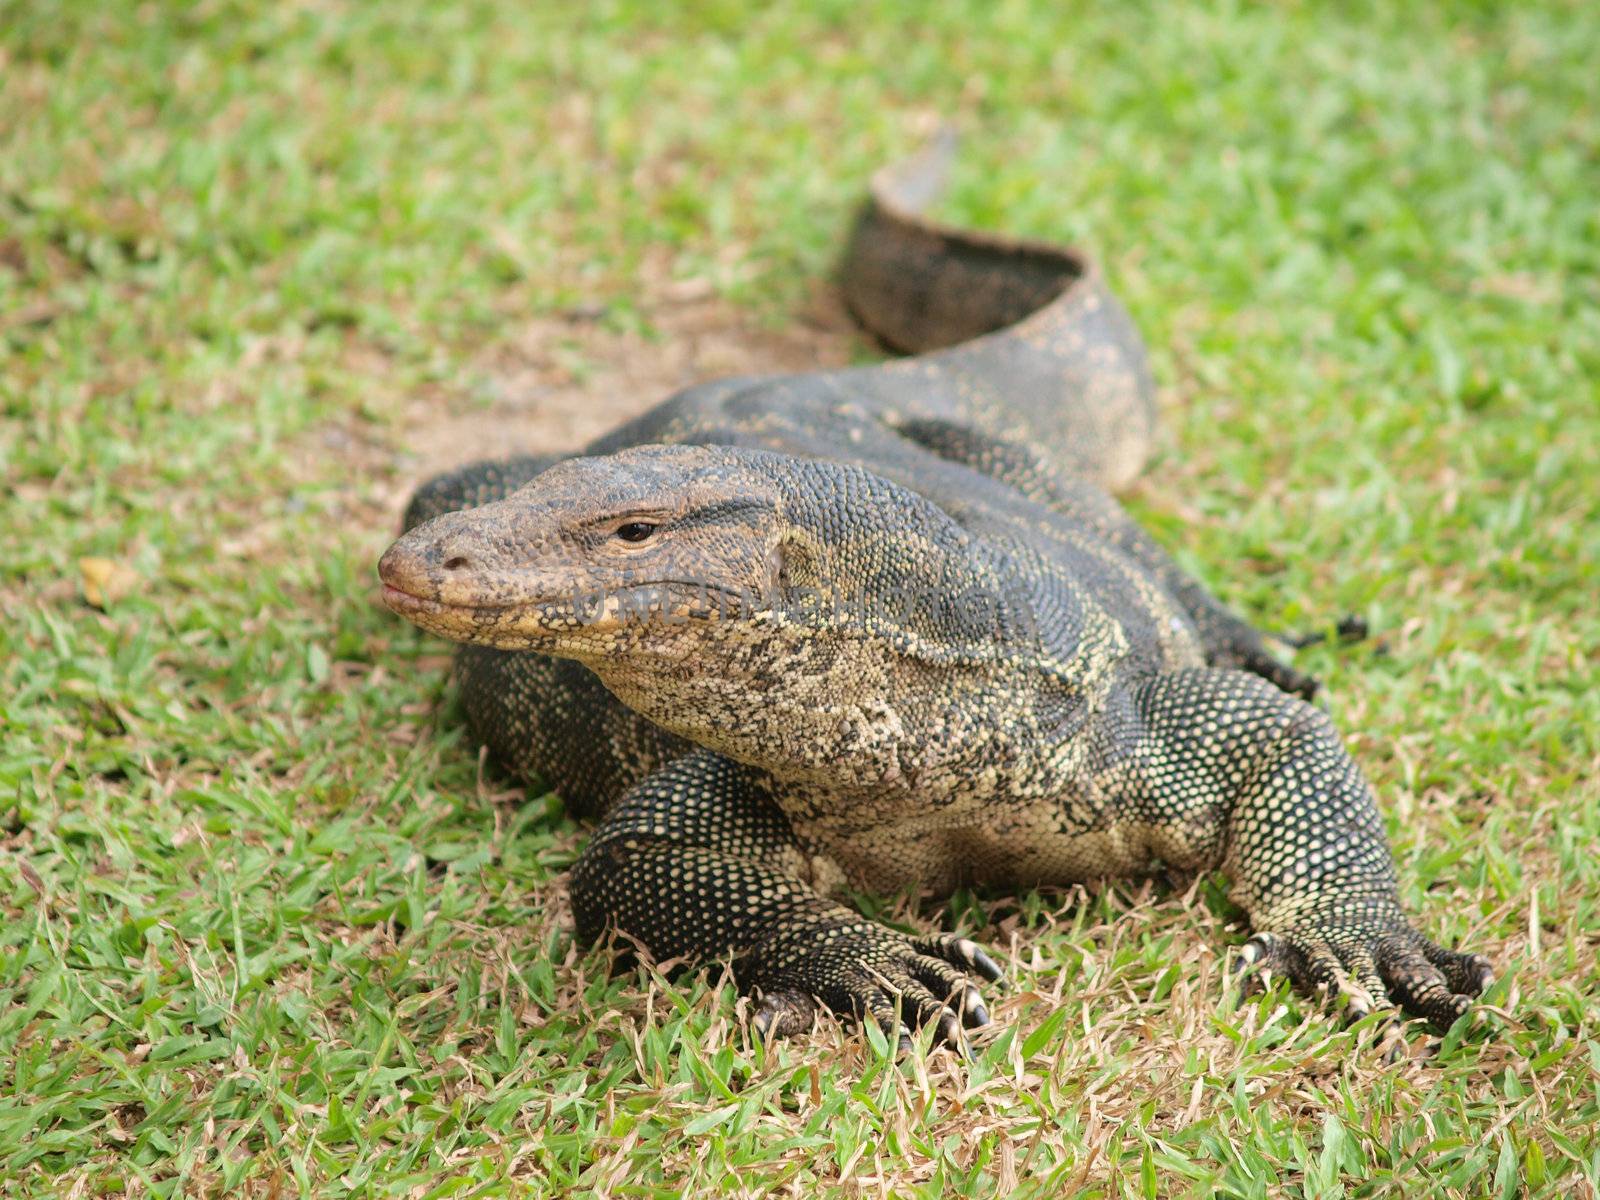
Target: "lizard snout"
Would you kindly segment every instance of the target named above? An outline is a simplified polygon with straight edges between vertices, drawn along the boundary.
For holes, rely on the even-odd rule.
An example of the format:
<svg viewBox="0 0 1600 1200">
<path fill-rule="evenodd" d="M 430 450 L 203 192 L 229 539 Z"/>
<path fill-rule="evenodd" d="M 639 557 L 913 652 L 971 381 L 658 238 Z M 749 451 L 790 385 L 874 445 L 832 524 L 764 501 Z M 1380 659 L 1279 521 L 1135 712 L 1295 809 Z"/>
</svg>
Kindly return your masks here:
<svg viewBox="0 0 1600 1200">
<path fill-rule="evenodd" d="M 427 598 L 433 589 L 422 556 L 416 553 L 413 548 L 397 542 L 384 553 L 378 564 L 378 573 L 387 593 L 393 591 L 420 598 Z"/>
<path fill-rule="evenodd" d="M 419 600 L 471 603 L 482 598 L 475 595 L 492 566 L 494 557 L 483 544 L 483 538 L 471 525 L 452 519 L 456 514 L 446 515 L 404 534 L 387 550 L 378 563 L 379 576 L 385 586 L 385 600 L 395 607 L 389 594 L 395 592 Z"/>
</svg>

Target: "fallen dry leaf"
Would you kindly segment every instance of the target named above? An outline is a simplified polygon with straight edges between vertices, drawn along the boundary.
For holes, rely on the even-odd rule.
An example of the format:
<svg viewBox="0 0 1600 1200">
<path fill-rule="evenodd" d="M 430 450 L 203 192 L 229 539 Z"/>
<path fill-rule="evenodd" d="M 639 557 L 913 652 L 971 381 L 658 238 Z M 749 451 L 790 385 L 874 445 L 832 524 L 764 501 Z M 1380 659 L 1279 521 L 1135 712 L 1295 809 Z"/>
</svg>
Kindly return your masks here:
<svg viewBox="0 0 1600 1200">
<path fill-rule="evenodd" d="M 83 595 L 88 604 L 103 610 L 129 593 L 138 579 L 136 572 L 126 565 L 110 559 L 95 557 L 79 558 L 79 565 Z"/>
</svg>

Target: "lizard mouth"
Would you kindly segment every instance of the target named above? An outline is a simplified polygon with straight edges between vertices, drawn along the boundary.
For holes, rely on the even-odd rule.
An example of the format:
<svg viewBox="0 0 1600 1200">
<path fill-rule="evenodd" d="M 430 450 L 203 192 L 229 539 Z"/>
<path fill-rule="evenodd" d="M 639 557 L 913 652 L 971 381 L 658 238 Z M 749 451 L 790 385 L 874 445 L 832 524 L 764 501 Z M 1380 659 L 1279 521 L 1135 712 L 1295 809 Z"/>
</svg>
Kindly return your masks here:
<svg viewBox="0 0 1600 1200">
<path fill-rule="evenodd" d="M 382 599 L 384 604 L 393 611 L 404 616 L 427 615 L 457 613 L 502 613 L 519 606 L 509 605 L 482 605 L 451 603 L 419 596 L 386 583 L 382 586 Z"/>
<path fill-rule="evenodd" d="M 747 607 L 748 599 L 731 588 L 699 585 L 700 604 L 680 602 L 661 609 L 662 597 L 653 589 L 676 586 L 695 586 L 665 580 L 646 589 L 624 589 L 610 594 L 602 590 L 570 596 L 528 595 L 509 602 L 479 603 L 422 595 L 384 579 L 380 598 L 387 608 L 426 631 L 459 643 L 487 645 L 506 650 L 531 650 L 582 657 L 596 641 L 628 629 L 648 641 L 652 629 L 671 630 L 679 626 L 736 615 Z M 620 650 L 617 644 L 607 642 L 604 652 L 614 655 Z M 636 651 L 644 647 L 634 639 L 629 644 Z"/>
<path fill-rule="evenodd" d="M 385 583 L 382 587 L 382 602 L 391 610 L 402 615 L 438 611 L 443 607 L 434 601 L 425 599 Z"/>
<path fill-rule="evenodd" d="M 549 632 L 536 627 L 524 628 L 518 614 L 528 606 L 521 604 L 479 604 L 451 602 L 419 595 L 384 582 L 381 595 L 384 605 L 422 630 L 458 643 L 488 645 L 509 650 L 543 649 L 550 637 Z"/>
</svg>

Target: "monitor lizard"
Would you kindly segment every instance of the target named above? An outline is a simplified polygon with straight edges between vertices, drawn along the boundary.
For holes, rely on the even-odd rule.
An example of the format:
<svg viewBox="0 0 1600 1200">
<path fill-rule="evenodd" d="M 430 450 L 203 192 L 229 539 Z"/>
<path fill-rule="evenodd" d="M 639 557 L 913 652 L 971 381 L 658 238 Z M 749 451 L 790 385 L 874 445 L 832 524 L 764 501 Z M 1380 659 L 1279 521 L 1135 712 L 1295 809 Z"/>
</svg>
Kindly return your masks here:
<svg viewBox="0 0 1600 1200">
<path fill-rule="evenodd" d="M 1226 872 L 1253 930 L 1236 961 L 1250 980 L 1284 973 L 1300 991 L 1340 997 L 1351 1015 L 1390 1008 L 1448 1027 L 1494 978 L 1487 958 L 1434 945 L 1405 915 L 1375 795 L 1312 696 L 1317 686 L 1172 560 L 1111 497 L 1143 467 L 1156 423 L 1152 385 L 1139 336 L 1089 257 L 1071 249 L 945 227 L 922 215 L 951 153 L 945 142 L 876 179 L 843 258 L 842 294 L 864 326 L 910 356 L 868 367 L 712 381 L 680 392 L 571 457 L 529 455 L 474 464 L 424 484 L 379 567 L 386 604 L 425 630 L 458 642 L 459 689 L 472 730 L 510 770 L 550 788 L 598 827 L 572 873 L 571 898 L 582 937 L 618 930 L 663 961 L 730 962 L 764 1035 L 808 1027 L 819 1005 L 900 1031 L 930 1024 L 946 1043 L 990 1019 L 974 977 L 998 979 L 996 962 L 965 936 L 906 934 L 861 916 L 840 893 L 1058 884 L 1167 868 Z"/>
</svg>

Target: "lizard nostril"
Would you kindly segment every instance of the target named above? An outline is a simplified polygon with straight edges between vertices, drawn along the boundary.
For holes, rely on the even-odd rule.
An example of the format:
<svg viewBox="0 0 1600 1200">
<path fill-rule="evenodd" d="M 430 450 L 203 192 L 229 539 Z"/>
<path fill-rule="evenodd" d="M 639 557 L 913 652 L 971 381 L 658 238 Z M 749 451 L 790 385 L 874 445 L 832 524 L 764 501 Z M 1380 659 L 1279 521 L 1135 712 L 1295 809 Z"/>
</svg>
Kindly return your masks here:
<svg viewBox="0 0 1600 1200">
<path fill-rule="evenodd" d="M 470 561 L 467 557 L 458 555 L 450 558 L 445 561 L 443 565 L 445 570 L 455 571 L 463 569 L 468 566 Z"/>
</svg>

